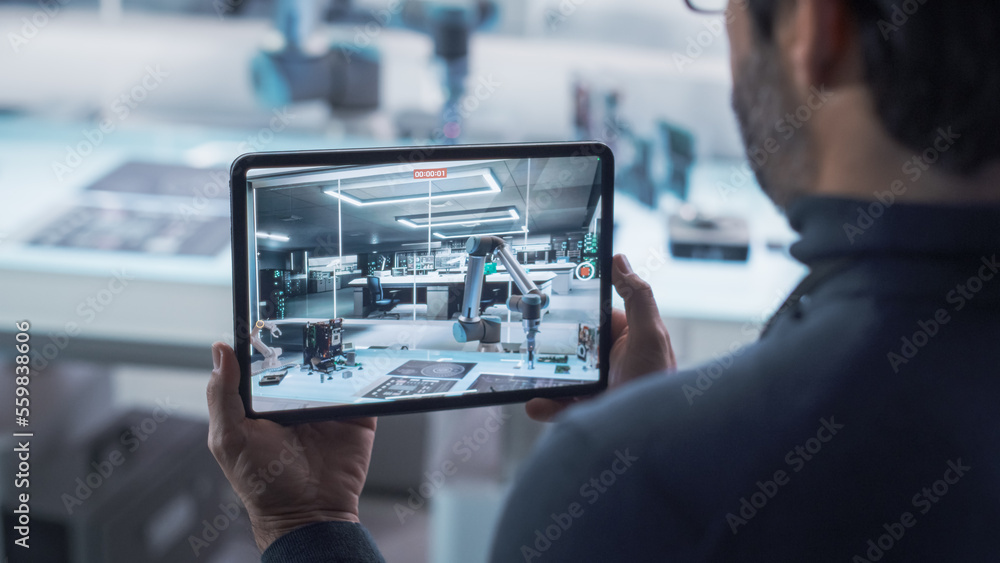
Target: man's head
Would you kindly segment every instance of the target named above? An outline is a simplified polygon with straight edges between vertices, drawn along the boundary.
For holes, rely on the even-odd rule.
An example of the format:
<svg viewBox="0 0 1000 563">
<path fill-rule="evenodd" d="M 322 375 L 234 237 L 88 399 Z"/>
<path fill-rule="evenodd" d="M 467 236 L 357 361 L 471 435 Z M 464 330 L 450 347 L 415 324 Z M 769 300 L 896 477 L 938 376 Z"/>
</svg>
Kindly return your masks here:
<svg viewBox="0 0 1000 563">
<path fill-rule="evenodd" d="M 881 172 L 869 175 L 874 182 L 887 181 L 893 173 L 906 179 L 901 167 L 909 157 L 920 156 L 941 143 L 942 131 L 954 133 L 946 150 L 928 153 L 934 176 L 962 181 L 975 178 L 1000 166 L 1000 36 L 994 29 L 1000 18 L 1000 1 L 985 0 L 731 0 L 728 12 L 734 82 L 733 103 L 751 162 L 765 191 L 781 206 L 803 193 L 867 190 L 869 194 L 879 186 L 831 185 L 837 183 L 856 183 L 866 175 L 845 173 L 844 167 L 867 168 L 883 163 Z"/>
</svg>

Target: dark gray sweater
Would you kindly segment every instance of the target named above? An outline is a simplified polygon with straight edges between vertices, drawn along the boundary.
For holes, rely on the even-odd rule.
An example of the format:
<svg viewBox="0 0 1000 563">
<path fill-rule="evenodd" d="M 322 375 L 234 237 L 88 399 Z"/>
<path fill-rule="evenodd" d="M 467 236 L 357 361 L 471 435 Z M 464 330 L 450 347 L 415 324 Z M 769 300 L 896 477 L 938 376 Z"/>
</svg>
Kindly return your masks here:
<svg viewBox="0 0 1000 563">
<path fill-rule="evenodd" d="M 590 561 L 1000 561 L 1000 311 L 1000 207 L 879 206 L 833 198 L 803 198 L 789 210 L 789 220 L 803 237 L 792 249 L 793 256 L 815 269 L 836 260 L 841 264 L 799 302 L 785 310 L 761 340 L 693 370 L 648 378 L 573 409 L 540 441 L 516 480 L 498 529 L 491 556 L 495 562 Z M 360 526 L 325 524 L 303 528 L 276 541 L 262 561 L 379 561 L 378 553 Z"/>
</svg>

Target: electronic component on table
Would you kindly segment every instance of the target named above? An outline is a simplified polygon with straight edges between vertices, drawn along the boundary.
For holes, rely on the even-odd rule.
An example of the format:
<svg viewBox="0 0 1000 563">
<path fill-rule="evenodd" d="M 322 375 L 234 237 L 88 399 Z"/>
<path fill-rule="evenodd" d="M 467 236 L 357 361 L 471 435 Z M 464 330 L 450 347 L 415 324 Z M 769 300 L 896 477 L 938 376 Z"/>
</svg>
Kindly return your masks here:
<svg viewBox="0 0 1000 563">
<path fill-rule="evenodd" d="M 546 378 L 517 376 L 502 374 L 483 373 L 469 386 L 469 390 L 481 393 L 512 391 L 589 383 L 589 381 L 581 380 Z"/>
<path fill-rule="evenodd" d="M 310 322 L 303 327 L 303 364 L 312 366 L 312 360 L 316 358 L 321 361 L 335 358 L 343 353 L 342 337 L 343 331 L 343 318 L 335 318 L 328 321 Z"/>
<path fill-rule="evenodd" d="M 596 327 L 580 323 L 578 326 L 578 338 L 577 357 L 582 360 L 587 361 L 590 366 L 596 365 L 597 357 L 598 336 Z"/>
<path fill-rule="evenodd" d="M 442 380 L 393 376 L 381 383 L 363 396 L 366 398 L 385 399 L 432 394 L 446 392 L 455 385 L 455 380 Z"/>
<path fill-rule="evenodd" d="M 547 363 L 564 364 L 568 362 L 568 355 L 549 355 L 547 356 L 539 356 L 537 359 L 538 362 L 543 363 Z"/>
<path fill-rule="evenodd" d="M 310 368 L 316 370 L 321 371 L 325 373 L 331 368 L 336 369 L 336 362 L 333 358 L 321 361 L 319 357 L 313 357 L 310 361 Z"/>
<path fill-rule="evenodd" d="M 281 370 L 276 372 L 268 373 L 262 376 L 258 384 L 262 386 L 276 385 L 282 381 L 287 374 L 287 368 Z"/>
</svg>

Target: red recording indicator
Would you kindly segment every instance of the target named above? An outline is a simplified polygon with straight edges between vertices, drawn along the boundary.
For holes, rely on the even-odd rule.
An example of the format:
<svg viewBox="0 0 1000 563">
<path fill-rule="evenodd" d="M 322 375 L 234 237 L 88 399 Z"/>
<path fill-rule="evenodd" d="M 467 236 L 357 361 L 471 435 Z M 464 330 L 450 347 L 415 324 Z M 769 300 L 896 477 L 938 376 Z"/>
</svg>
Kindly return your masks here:
<svg viewBox="0 0 1000 563">
<path fill-rule="evenodd" d="M 447 177 L 447 168 L 441 168 L 439 169 L 433 169 L 413 170 L 413 179 L 438 179 Z"/>
<path fill-rule="evenodd" d="M 594 278 L 597 272 L 593 264 L 589 262 L 580 262 L 575 269 L 575 274 L 578 279 L 585 280 L 589 280 Z"/>
</svg>

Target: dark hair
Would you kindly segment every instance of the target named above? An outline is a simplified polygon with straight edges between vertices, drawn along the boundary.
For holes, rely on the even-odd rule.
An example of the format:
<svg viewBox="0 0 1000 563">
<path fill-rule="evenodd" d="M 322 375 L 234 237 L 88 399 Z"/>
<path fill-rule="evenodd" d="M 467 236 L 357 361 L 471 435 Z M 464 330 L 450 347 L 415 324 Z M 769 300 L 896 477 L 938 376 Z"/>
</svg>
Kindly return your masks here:
<svg viewBox="0 0 1000 563">
<path fill-rule="evenodd" d="M 940 132 L 949 128 L 959 137 L 951 149 L 941 154 L 940 165 L 953 173 L 968 175 L 1000 156 L 1000 35 L 996 28 L 1000 19 L 1000 0 L 845 0 L 856 18 L 867 84 L 872 92 L 880 120 L 891 136 L 909 149 L 919 153 L 932 147 Z M 777 12 L 789 0 L 748 0 L 748 7 L 761 39 L 772 41 Z"/>
</svg>

